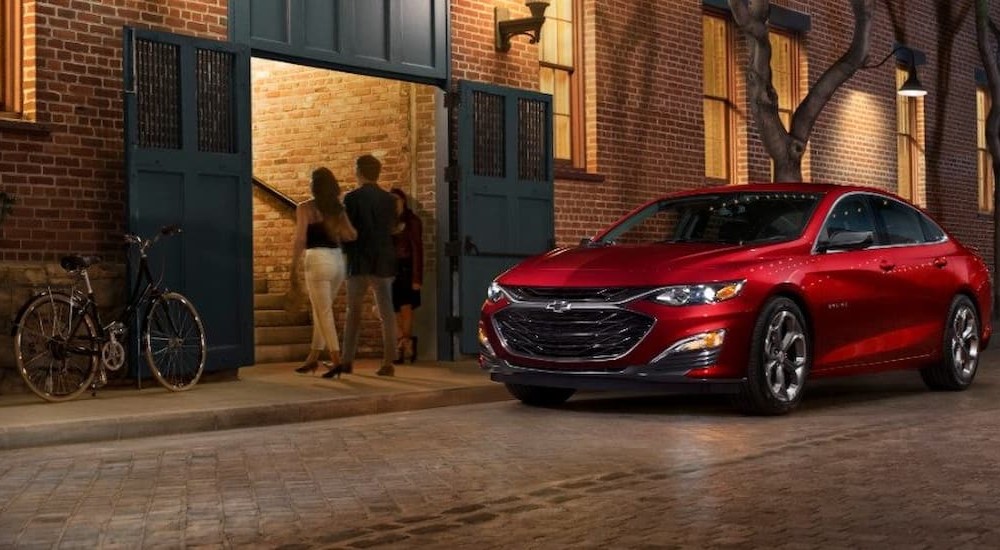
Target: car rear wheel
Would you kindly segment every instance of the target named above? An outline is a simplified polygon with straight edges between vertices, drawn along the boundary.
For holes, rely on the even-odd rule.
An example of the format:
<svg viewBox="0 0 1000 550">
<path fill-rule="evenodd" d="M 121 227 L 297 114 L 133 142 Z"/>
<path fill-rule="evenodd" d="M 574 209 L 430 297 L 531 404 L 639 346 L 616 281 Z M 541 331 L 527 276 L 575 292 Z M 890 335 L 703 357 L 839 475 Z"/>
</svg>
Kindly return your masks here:
<svg viewBox="0 0 1000 550">
<path fill-rule="evenodd" d="M 575 389 L 534 386 L 508 383 L 506 387 L 510 394 L 525 404 L 533 406 L 544 407 L 550 407 L 560 405 L 570 398 L 576 391 Z"/>
<path fill-rule="evenodd" d="M 940 391 L 964 391 L 972 382 L 978 369 L 980 345 L 978 316 L 971 300 L 965 296 L 957 296 L 952 302 L 946 323 L 943 338 L 943 354 L 940 363 L 921 369 L 921 377 L 929 389 Z"/>
<path fill-rule="evenodd" d="M 746 413 L 761 415 L 779 415 L 788 413 L 796 407 L 801 399 L 803 387 L 811 367 L 811 356 L 812 348 L 807 323 L 799 307 L 791 299 L 780 297 L 768 301 L 756 322 L 752 337 L 751 352 L 746 380 L 736 398 L 737 405 Z"/>
</svg>

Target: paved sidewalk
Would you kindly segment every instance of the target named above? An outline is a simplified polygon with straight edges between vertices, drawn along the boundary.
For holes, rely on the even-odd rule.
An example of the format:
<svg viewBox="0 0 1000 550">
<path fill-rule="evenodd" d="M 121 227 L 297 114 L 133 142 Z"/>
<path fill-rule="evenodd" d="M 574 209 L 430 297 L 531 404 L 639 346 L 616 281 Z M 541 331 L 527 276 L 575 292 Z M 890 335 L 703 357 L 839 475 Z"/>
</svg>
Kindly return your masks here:
<svg viewBox="0 0 1000 550">
<path fill-rule="evenodd" d="M 101 441 L 297 422 L 504 400 L 511 398 L 503 386 L 490 381 L 475 362 L 405 364 L 397 366 L 395 378 L 378 377 L 374 373 L 378 363 L 374 360 L 355 361 L 355 372 L 336 380 L 293 373 L 294 363 L 261 365 L 240 369 L 238 380 L 203 382 L 186 392 L 172 393 L 148 379 L 141 390 L 130 387 L 104 388 L 93 398 L 88 393 L 70 402 L 48 403 L 31 394 L 0 395 L 0 450 L 58 444 Z"/>
</svg>

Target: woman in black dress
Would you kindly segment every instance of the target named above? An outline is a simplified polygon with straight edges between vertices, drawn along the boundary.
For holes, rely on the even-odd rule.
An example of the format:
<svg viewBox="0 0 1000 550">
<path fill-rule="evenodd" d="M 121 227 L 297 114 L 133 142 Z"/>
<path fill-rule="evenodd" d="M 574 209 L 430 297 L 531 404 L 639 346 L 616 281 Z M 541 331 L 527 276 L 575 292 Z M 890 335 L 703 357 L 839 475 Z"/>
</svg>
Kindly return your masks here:
<svg viewBox="0 0 1000 550">
<path fill-rule="evenodd" d="M 420 306 L 423 269 L 422 223 L 418 216 L 409 208 L 407 195 L 400 189 L 394 187 L 391 191 L 396 201 L 397 225 L 393 234 L 393 242 L 397 259 L 397 269 L 392 288 L 393 305 L 396 316 L 398 338 L 396 364 L 409 360 L 412 364 L 417 354 L 417 338 L 412 335 L 412 322 L 413 310 Z"/>
</svg>

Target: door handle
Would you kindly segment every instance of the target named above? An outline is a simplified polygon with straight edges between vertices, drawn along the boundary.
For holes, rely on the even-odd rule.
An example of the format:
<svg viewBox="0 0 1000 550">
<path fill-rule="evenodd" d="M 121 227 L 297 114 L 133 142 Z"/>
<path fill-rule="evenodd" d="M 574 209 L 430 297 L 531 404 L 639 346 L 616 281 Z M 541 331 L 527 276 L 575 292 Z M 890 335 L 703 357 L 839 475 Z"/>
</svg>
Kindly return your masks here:
<svg viewBox="0 0 1000 550">
<path fill-rule="evenodd" d="M 464 251 L 465 255 L 479 255 L 479 250 L 477 245 L 475 245 L 470 236 L 466 234 L 464 241 Z"/>
<path fill-rule="evenodd" d="M 894 263 L 888 260 L 882 260 L 880 263 L 880 268 L 884 271 L 888 272 L 894 269 L 895 265 Z"/>
<path fill-rule="evenodd" d="M 933 260 L 933 265 L 936 267 L 940 268 L 944 268 L 948 263 L 947 259 L 942 257 L 938 257 Z"/>
</svg>

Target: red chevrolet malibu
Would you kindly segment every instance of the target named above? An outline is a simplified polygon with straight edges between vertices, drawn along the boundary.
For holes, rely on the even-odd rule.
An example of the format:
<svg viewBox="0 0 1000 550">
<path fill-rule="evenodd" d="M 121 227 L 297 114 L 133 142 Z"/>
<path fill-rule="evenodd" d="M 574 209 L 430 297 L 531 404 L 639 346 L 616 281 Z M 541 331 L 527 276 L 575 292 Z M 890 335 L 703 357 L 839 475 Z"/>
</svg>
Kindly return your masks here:
<svg viewBox="0 0 1000 550">
<path fill-rule="evenodd" d="M 764 184 L 705 189 L 674 194 L 646 203 L 578 247 L 560 248 L 521 263 L 498 277 L 488 290 L 479 325 L 480 365 L 524 404 L 553 405 L 566 401 L 578 389 L 630 389 L 734 394 L 738 406 L 753 414 L 784 414 L 796 407 L 810 378 L 866 373 L 894 369 L 917 369 L 927 386 L 935 390 L 963 390 L 973 382 L 979 358 L 991 335 L 991 284 L 985 263 L 921 211 L 894 195 L 864 187 L 811 184 Z"/>
</svg>

